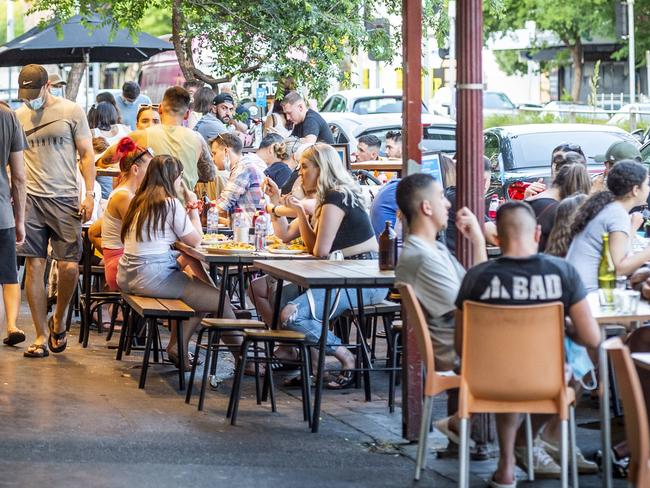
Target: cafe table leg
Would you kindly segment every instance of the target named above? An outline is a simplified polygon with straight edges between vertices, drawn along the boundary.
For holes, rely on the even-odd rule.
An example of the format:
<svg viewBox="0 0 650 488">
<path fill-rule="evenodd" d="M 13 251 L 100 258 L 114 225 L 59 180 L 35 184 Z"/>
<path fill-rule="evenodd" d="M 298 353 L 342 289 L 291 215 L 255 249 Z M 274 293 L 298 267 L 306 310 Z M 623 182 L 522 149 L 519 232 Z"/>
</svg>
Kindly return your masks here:
<svg viewBox="0 0 650 488">
<path fill-rule="evenodd" d="M 277 330 L 279 325 L 279 320 L 283 288 L 283 282 L 282 278 L 277 280 L 276 289 L 274 303 L 272 323 L 271 324 L 271 329 Z"/>
<path fill-rule="evenodd" d="M 357 298 L 357 312 L 359 324 L 358 334 L 362 337 L 358 337 L 358 343 L 360 347 L 356 354 L 361 354 L 363 368 L 364 384 L 365 400 L 369 402 L 371 398 L 370 371 L 371 367 L 365 334 L 365 318 L 362 288 L 356 288 Z"/>
<path fill-rule="evenodd" d="M 245 286 L 244 269 L 243 271 L 244 265 L 240 262 L 238 265 L 238 287 L 239 299 L 240 303 L 239 305 L 241 310 L 246 310 L 246 301 Z"/>
<path fill-rule="evenodd" d="M 602 456 L 603 482 L 603 488 L 612 488 L 611 444 L 610 404 L 609 385 L 609 377 L 607 353 L 603 345 L 606 338 L 605 328 L 601 326 L 601 344 L 598 349 L 599 353 L 600 396 L 601 422 L 601 442 L 603 454 Z"/>
<path fill-rule="evenodd" d="M 83 309 L 82 326 L 80 332 L 79 343 L 80 341 L 85 349 L 88 343 L 92 318 L 90 307 L 91 301 L 91 274 L 92 268 L 91 264 L 92 258 L 92 248 L 87 229 L 83 230 L 83 278 L 82 282 L 83 294 Z"/>
<path fill-rule="evenodd" d="M 211 262 L 209 264 L 209 273 L 210 277 L 215 285 L 219 282 L 218 277 L 217 267 L 218 269 L 217 263 Z"/>
<path fill-rule="evenodd" d="M 224 311 L 228 279 L 228 266 L 227 264 L 223 266 L 220 286 L 219 291 L 219 301 L 217 311 L 217 317 L 222 319 Z"/>
<path fill-rule="evenodd" d="M 319 345 L 318 367 L 316 379 L 316 387 L 312 420 L 312 432 L 317 434 L 319 427 L 321 400 L 323 385 L 323 380 L 325 365 L 325 347 L 327 339 L 327 334 L 329 327 L 330 304 L 331 288 L 326 288 L 324 300 L 322 320 L 322 330 Z"/>
</svg>

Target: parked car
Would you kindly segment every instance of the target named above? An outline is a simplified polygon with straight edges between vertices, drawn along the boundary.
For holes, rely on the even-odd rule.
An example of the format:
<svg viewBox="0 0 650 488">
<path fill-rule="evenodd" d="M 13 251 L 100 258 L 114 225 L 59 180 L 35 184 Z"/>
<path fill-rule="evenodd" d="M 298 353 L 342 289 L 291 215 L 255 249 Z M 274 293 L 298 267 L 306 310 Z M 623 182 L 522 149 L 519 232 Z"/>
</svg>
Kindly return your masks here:
<svg viewBox="0 0 650 488">
<path fill-rule="evenodd" d="M 639 144 L 636 138 L 624 130 L 614 126 L 585 124 L 534 124 L 491 128 L 484 131 L 484 153 L 492 162 L 492 175 L 491 192 L 507 199 L 526 187 L 522 183 L 534 181 L 543 177 L 548 185 L 550 183 L 551 153 L 554 148 L 563 143 L 572 143 L 580 145 L 588 160 L 588 167 L 591 173 L 603 172 L 603 165 L 595 160 L 596 156 L 605 154 L 611 144 L 618 141 L 628 141 L 638 146 Z"/>
<path fill-rule="evenodd" d="M 354 90 L 346 90 L 337 92 L 328 97 L 321 108 L 320 112 L 328 112 L 341 113 L 348 112 L 360 115 L 394 113 L 402 114 L 402 91 L 396 91 L 372 90 L 364 89 L 358 89 Z M 422 107 L 422 113 L 428 113 L 428 109 L 423 102 Z"/>
<path fill-rule="evenodd" d="M 350 144 L 350 153 L 355 152 L 358 138 L 364 135 L 375 135 L 382 141 L 382 150 L 385 146 L 385 138 L 387 131 L 402 130 L 402 117 L 400 113 L 365 115 L 359 115 L 352 113 L 329 113 L 325 112 L 321 114 L 328 123 L 333 134 L 336 144 Z M 423 146 L 425 150 L 455 153 L 455 137 L 456 122 L 446 117 L 429 114 L 422 114 Z"/>
<path fill-rule="evenodd" d="M 553 101 L 546 104 L 541 114 L 543 116 L 548 114 L 553 115 L 556 120 L 567 120 L 573 113 L 577 117 L 584 119 L 586 118 L 594 120 L 609 120 L 609 114 L 602 109 L 591 105 L 560 101 Z"/>
<path fill-rule="evenodd" d="M 502 114 L 509 114 L 513 115 L 517 113 L 517 107 L 504 92 L 485 90 L 483 93 L 483 113 L 484 117 Z M 445 86 L 438 89 L 435 94 L 432 103 L 432 109 L 438 113 L 448 115 L 452 118 L 456 119 L 456 94 L 454 89 Z"/>
</svg>

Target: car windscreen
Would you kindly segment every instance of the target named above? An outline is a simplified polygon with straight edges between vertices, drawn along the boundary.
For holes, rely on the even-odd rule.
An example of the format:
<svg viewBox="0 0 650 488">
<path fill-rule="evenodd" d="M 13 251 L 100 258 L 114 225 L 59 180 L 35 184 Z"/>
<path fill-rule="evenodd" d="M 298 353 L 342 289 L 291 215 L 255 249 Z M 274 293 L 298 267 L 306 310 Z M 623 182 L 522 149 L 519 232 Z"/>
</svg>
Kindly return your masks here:
<svg viewBox="0 0 650 488">
<path fill-rule="evenodd" d="M 496 92 L 484 92 L 483 101 L 483 109 L 505 109 L 509 110 L 516 109 L 514 105 L 504 94 Z"/>
<path fill-rule="evenodd" d="M 379 96 L 381 97 L 372 97 L 362 98 L 355 101 L 352 110 L 355 113 L 361 115 L 387 113 L 402 113 L 402 97 Z M 428 113 L 427 107 L 422 104 L 422 113 Z"/>
<path fill-rule="evenodd" d="M 579 145 L 587 157 L 590 164 L 596 163 L 594 157 L 598 155 L 604 155 L 611 144 L 618 141 L 625 140 L 636 144 L 633 136 L 623 133 L 601 131 L 567 131 L 563 132 L 544 132 L 529 134 L 512 135 L 501 142 L 507 146 L 503 149 L 506 155 L 512 153 L 512 161 L 505 161 L 506 169 L 513 169 L 549 166 L 553 149 L 562 143 L 570 143 Z M 507 149 L 508 139 L 512 150 Z"/>
</svg>

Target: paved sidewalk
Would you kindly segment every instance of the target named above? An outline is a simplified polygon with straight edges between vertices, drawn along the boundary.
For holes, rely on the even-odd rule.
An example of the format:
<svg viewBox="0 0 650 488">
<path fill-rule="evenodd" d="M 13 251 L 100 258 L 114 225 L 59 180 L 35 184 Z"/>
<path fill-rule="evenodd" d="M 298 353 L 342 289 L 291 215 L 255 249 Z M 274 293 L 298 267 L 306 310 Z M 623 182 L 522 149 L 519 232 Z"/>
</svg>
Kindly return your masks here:
<svg viewBox="0 0 650 488">
<path fill-rule="evenodd" d="M 386 400 L 386 374 L 375 373 L 373 386 L 378 391 L 372 403 L 363 402 L 363 390 L 325 393 L 320 434 L 311 434 L 303 420 L 298 390 L 278 391 L 278 413 L 272 414 L 268 405 L 255 405 L 252 377 L 246 380 L 237 426 L 232 427 L 225 419 L 233 360 L 220 361 L 219 375 L 226 378 L 218 391 L 208 391 L 204 413 L 196 411 L 196 396 L 190 405 L 184 404 L 184 394 L 176 391 L 177 375 L 171 364 L 151 366 L 145 391 L 137 389 L 140 355 L 136 352 L 121 362 L 114 361 L 115 351 L 107 347 L 104 337 L 92 331 L 90 348 L 83 350 L 77 342 L 77 327 L 73 327 L 66 352 L 42 360 L 22 358 L 24 347 L 0 347 L 0 487 L 62 486 L 69 487 L 172 487 L 231 482 L 238 487 L 383 487 L 416 486 L 412 481 L 415 447 L 401 439 L 401 411 L 389 415 Z M 429 467 L 417 487 L 456 487 L 458 464 L 454 459 L 433 460 L 433 453 L 428 458 Z M 472 487 L 484 486 L 494 467 L 494 461 L 472 463 Z M 596 450 L 599 432 L 580 428 L 579 441 L 587 453 Z M 27 307 L 22 307 L 21 324 L 33 337 Z M 581 487 L 600 486 L 598 476 L 581 477 Z M 443 436 L 432 432 L 430 445 L 440 448 L 447 443 Z M 520 485 L 525 486 L 558 487 L 557 480 Z M 443 398 L 436 401 L 436 415 L 441 416 L 446 409 Z M 596 411 L 581 411 L 582 420 L 595 419 Z"/>
</svg>

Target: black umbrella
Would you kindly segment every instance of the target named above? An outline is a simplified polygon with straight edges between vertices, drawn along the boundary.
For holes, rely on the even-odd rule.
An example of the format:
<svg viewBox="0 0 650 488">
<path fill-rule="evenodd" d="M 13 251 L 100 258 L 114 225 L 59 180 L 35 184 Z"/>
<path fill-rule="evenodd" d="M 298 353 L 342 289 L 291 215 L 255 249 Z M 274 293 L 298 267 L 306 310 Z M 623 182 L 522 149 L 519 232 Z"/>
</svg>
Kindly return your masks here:
<svg viewBox="0 0 650 488">
<path fill-rule="evenodd" d="M 141 62 L 161 52 L 173 49 L 173 45 L 167 42 L 145 33 L 138 33 L 135 40 L 127 29 L 120 29 L 112 35 L 110 26 L 101 26 L 100 16 L 93 16 L 87 19 L 86 25 L 81 23 L 82 17 L 78 15 L 61 25 L 62 37 L 57 37 L 56 23 L 53 22 L 43 28 L 35 27 L 0 47 L 0 67 L 21 66 L 32 63 L 37 64 L 63 64 L 85 62 Z"/>
</svg>

